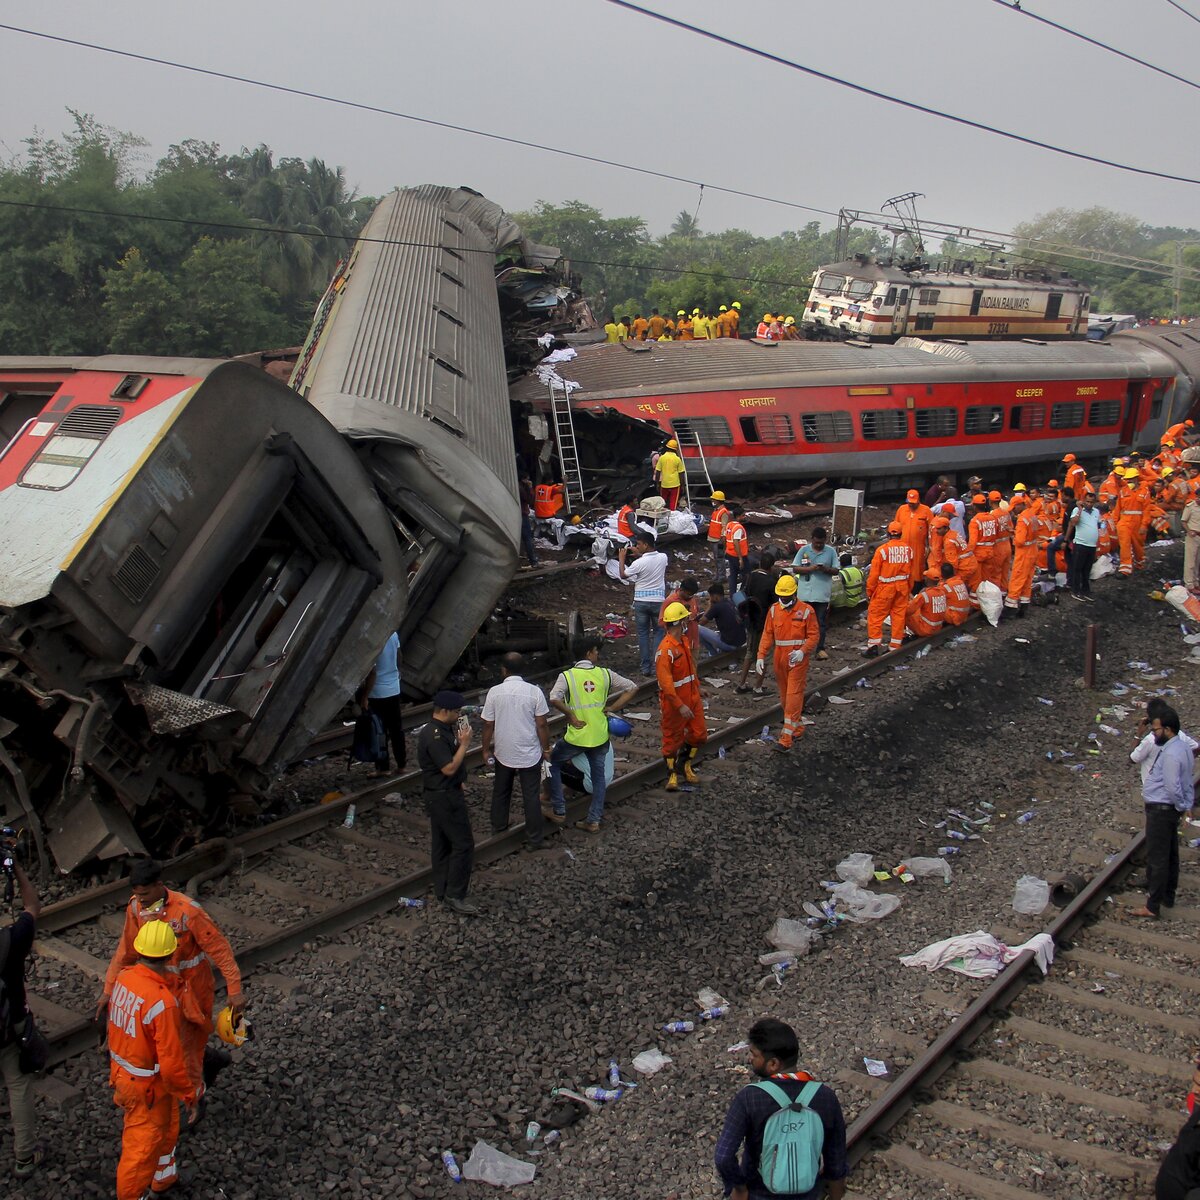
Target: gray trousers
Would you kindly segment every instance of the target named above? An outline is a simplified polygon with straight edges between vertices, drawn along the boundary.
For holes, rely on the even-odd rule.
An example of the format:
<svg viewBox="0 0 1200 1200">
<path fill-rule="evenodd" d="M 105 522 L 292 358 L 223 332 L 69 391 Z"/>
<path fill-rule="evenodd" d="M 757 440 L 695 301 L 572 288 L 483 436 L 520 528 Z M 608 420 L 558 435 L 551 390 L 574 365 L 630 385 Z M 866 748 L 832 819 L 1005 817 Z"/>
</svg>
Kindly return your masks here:
<svg viewBox="0 0 1200 1200">
<path fill-rule="evenodd" d="M 25 1160 L 31 1157 L 35 1147 L 36 1119 L 33 1088 L 34 1076 L 21 1073 L 19 1065 L 20 1041 L 18 1037 L 11 1044 L 0 1049 L 0 1070 L 7 1088 L 14 1132 L 14 1155 L 19 1160 Z M 15 1026 L 18 1034 L 24 1031 L 24 1021 Z"/>
<path fill-rule="evenodd" d="M 1183 578 L 1184 586 L 1192 590 L 1200 589 L 1200 578 L 1197 571 L 1198 563 L 1200 556 L 1200 536 L 1188 534 L 1185 537 Z"/>
</svg>

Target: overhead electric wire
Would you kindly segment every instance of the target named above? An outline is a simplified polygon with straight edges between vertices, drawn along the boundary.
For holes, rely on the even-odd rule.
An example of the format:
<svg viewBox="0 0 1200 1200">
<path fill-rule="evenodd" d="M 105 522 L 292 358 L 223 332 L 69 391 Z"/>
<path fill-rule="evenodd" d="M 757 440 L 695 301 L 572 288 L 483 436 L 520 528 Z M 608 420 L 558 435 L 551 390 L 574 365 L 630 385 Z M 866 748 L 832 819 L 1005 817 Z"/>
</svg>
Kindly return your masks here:
<svg viewBox="0 0 1200 1200">
<path fill-rule="evenodd" d="M 1128 164 L 1060 146 L 883 92 L 845 79 L 726 36 L 625 0 L 605 0 L 610 4 L 655 21 L 764 60 L 882 101 L 1019 143 L 1075 159 L 1139 175 L 1200 186 L 1200 179 Z"/>
<path fill-rule="evenodd" d="M 658 170 L 523 139 L 322 93 L 236 74 L 4 23 L 0 23 L 0 30 L 216 79 L 404 120 L 423 125 L 562 156 L 583 162 L 610 167 L 725 194 L 832 217 L 839 216 L 837 211 L 816 207 Z"/>
<path fill-rule="evenodd" d="M 1027 17 L 1095 47 L 1200 91 L 1200 83 L 1124 51 L 1102 41 L 1024 8 L 1019 0 L 992 0 L 997 4 L 1011 12 Z"/>
<path fill-rule="evenodd" d="M 1174 8 L 1187 17 L 1200 24 L 1200 17 L 1185 8 L 1174 0 L 1165 0 L 1169 5 Z"/>
</svg>

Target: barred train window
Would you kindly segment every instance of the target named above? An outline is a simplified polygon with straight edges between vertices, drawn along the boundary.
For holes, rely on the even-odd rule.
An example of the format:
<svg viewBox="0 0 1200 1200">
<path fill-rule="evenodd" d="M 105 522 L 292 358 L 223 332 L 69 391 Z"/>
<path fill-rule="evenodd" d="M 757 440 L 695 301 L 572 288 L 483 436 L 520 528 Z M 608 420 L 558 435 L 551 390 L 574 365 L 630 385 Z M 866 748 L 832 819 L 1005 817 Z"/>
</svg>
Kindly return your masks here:
<svg viewBox="0 0 1200 1200">
<path fill-rule="evenodd" d="M 853 440 L 853 426 L 850 413 L 846 411 L 833 411 L 802 414 L 802 420 L 804 439 L 810 443 L 827 443 L 848 442 Z"/>
<path fill-rule="evenodd" d="M 1122 402 L 1118 399 L 1112 400 L 1099 400 L 1091 401 L 1088 424 L 1094 427 L 1099 427 L 1116 425 L 1120 421 Z"/>
<path fill-rule="evenodd" d="M 1081 401 L 1058 403 L 1052 406 L 1050 423 L 1051 428 L 1058 429 L 1076 428 L 1082 426 L 1084 422 L 1085 404 Z"/>
<path fill-rule="evenodd" d="M 716 445 L 727 446 L 734 444 L 729 425 L 724 417 L 702 417 L 678 418 L 672 420 L 672 429 L 680 441 L 681 446 L 698 442 L 704 446 Z"/>
<path fill-rule="evenodd" d="M 956 409 L 951 407 L 940 407 L 938 408 L 917 409 L 914 414 L 917 438 L 928 438 L 951 437 L 956 435 L 958 424 L 958 414 Z"/>
<path fill-rule="evenodd" d="M 861 418 L 863 438 L 867 440 L 904 440 L 908 435 L 907 413 L 903 410 L 888 409 L 864 411 Z"/>
<path fill-rule="evenodd" d="M 1004 412 L 1003 408 L 999 406 L 973 406 L 967 408 L 964 423 L 964 433 L 969 436 L 982 436 L 1002 433 Z"/>
</svg>

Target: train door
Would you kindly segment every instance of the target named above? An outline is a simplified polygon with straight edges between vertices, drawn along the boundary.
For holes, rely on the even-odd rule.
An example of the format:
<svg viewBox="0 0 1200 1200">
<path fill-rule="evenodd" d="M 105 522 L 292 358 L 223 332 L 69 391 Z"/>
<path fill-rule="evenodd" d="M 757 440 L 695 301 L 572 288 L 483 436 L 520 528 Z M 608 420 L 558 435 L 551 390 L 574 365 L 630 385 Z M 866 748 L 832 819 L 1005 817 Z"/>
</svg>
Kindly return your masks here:
<svg viewBox="0 0 1200 1200">
<path fill-rule="evenodd" d="M 906 332 L 907 327 L 909 288 L 901 288 L 898 293 L 892 315 L 892 334 L 901 335 Z"/>
<path fill-rule="evenodd" d="M 1127 386 L 1127 399 L 1120 437 L 1121 446 L 1133 446 L 1137 430 L 1141 425 L 1146 404 L 1146 396 L 1149 390 L 1148 380 L 1130 381 Z"/>
<path fill-rule="evenodd" d="M 1056 321 L 1059 319 L 1063 297 L 1063 293 L 1052 293 L 1048 296 L 1045 315 L 1046 322 Z"/>
</svg>

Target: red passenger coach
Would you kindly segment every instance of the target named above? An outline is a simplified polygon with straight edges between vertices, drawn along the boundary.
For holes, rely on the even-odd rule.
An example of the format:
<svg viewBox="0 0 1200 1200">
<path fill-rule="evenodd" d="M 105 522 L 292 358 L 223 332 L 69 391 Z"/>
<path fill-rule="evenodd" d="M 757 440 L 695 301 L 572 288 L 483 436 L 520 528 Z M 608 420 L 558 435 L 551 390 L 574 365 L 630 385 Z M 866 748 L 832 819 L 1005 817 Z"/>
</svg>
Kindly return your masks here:
<svg viewBox="0 0 1200 1200">
<path fill-rule="evenodd" d="M 1114 338 L 1107 342 L 935 342 L 906 337 L 895 345 L 786 342 L 772 345 L 732 340 L 604 345 L 585 348 L 558 372 L 581 386 L 572 393 L 573 410 L 598 419 L 611 412 L 653 423 L 667 436 L 677 437 L 686 458 L 703 456 L 713 480 L 784 478 L 803 476 L 868 479 L 1056 461 L 1068 450 L 1083 458 L 1107 455 L 1122 447 L 1156 447 L 1163 428 L 1191 412 L 1200 365 L 1200 339 L 1176 329 L 1174 344 Z M 514 387 L 514 399 L 548 404 L 544 389 L 529 379 Z"/>
</svg>

